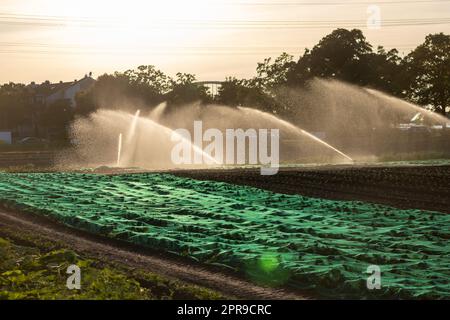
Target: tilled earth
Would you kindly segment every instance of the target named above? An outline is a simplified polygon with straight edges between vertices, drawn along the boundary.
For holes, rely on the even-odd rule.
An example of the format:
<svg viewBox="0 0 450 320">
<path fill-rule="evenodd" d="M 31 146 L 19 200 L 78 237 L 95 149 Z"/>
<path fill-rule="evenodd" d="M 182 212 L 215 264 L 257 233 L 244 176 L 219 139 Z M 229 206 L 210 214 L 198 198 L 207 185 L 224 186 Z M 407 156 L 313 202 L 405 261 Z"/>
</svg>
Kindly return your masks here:
<svg viewBox="0 0 450 320">
<path fill-rule="evenodd" d="M 262 176 L 259 169 L 205 170 L 174 171 L 170 173 L 180 176 L 202 180 L 212 180 L 256 187 L 280 193 L 293 194 L 337 200 L 358 200 L 383 204 L 401 208 L 410 209 L 415 208 L 450 213 L 450 166 L 356 166 L 301 168 L 282 168 L 277 175 L 269 176 Z"/>
</svg>

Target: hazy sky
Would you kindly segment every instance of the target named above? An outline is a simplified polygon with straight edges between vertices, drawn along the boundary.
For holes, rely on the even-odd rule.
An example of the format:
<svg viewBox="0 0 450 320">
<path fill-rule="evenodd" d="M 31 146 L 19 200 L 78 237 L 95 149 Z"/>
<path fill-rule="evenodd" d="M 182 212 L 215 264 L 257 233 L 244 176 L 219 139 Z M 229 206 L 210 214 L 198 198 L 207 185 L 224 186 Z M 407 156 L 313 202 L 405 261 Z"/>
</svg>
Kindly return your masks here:
<svg viewBox="0 0 450 320">
<path fill-rule="evenodd" d="M 249 77 L 254 74 L 257 62 L 269 56 L 276 56 L 285 51 L 298 58 L 306 46 L 310 48 L 324 36 L 337 27 L 356 27 L 362 29 L 369 41 L 375 46 L 395 47 L 405 54 L 422 42 L 427 34 L 439 32 L 450 33 L 450 1 L 426 0 L 382 0 L 378 1 L 356 0 L 141 0 L 78 0 L 74 1 L 52 0 L 0 0 L 0 83 L 11 81 L 17 82 L 74 80 L 91 71 L 97 76 L 105 72 L 122 71 L 144 64 L 152 64 L 172 76 L 177 71 L 195 73 L 199 80 L 221 80 L 228 76 Z M 367 28 L 370 4 L 378 5 L 381 11 L 381 29 Z"/>
</svg>

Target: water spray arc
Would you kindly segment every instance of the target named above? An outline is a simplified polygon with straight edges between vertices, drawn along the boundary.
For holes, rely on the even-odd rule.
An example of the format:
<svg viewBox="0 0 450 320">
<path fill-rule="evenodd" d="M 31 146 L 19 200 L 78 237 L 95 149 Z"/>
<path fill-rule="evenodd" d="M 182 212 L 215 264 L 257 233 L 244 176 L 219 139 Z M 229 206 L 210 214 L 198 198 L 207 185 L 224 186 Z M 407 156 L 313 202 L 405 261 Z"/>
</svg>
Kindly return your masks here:
<svg viewBox="0 0 450 320">
<path fill-rule="evenodd" d="M 140 116 L 141 110 L 137 110 L 134 116 L 128 133 L 127 138 L 127 144 L 131 143 L 136 133 L 138 121 Z"/>
<path fill-rule="evenodd" d="M 240 110 L 248 114 L 253 114 L 253 115 L 265 118 L 271 121 L 277 122 L 287 129 L 292 131 L 301 136 L 304 136 L 316 142 L 337 154 L 345 159 L 350 162 L 354 161 L 352 158 L 341 151 L 322 140 L 310 133 L 296 126 L 269 113 L 254 109 L 242 107 L 239 107 L 239 111 Z"/>
<path fill-rule="evenodd" d="M 198 146 L 194 144 L 189 140 L 179 134 L 175 131 L 170 128 L 158 123 L 151 119 L 145 118 L 140 118 L 140 120 L 144 126 L 149 126 L 157 128 L 159 130 L 169 137 L 175 136 L 176 137 L 183 142 L 188 144 L 193 151 L 194 153 L 198 154 L 201 158 L 206 159 L 207 159 L 212 163 L 217 164 L 215 165 L 220 165 L 223 163 L 218 162 L 215 158 L 206 153 Z"/>
<path fill-rule="evenodd" d="M 240 130 L 245 133 L 262 129 L 279 130 L 281 135 L 280 164 L 327 163 L 353 163 L 360 160 L 373 161 L 386 154 L 394 148 L 403 148 L 405 135 L 404 124 L 415 120 L 413 117 L 420 113 L 424 119 L 422 127 L 441 137 L 449 123 L 448 119 L 408 102 L 372 89 L 363 88 L 336 81 L 318 80 L 312 82 L 311 86 L 306 89 L 290 88 L 277 94 L 279 99 L 293 101 L 296 112 L 293 116 L 299 116 L 294 123 L 284 120 L 273 114 L 252 108 L 193 104 L 175 108 L 168 108 L 165 102 L 157 106 L 145 117 L 139 109 L 132 114 L 126 112 L 101 109 L 87 118 L 76 120 L 73 125 L 71 135 L 78 143 L 72 152 L 69 161 L 86 166 L 101 166 L 108 165 L 126 167 L 132 166 L 153 169 L 207 168 L 213 166 L 223 166 L 225 162 L 207 153 L 223 149 L 210 147 L 221 138 L 211 139 L 204 139 L 203 143 L 209 142 L 204 152 L 203 145 L 177 133 L 179 128 L 196 136 L 191 127 L 197 121 L 201 121 L 205 132 L 211 129 L 219 133 L 217 137 L 229 130 Z M 179 145 L 175 140 L 181 141 L 189 146 L 181 154 L 189 152 L 194 154 L 194 159 L 208 159 L 203 164 L 172 161 L 171 157 L 174 147 Z M 236 147 L 242 144 L 246 148 L 244 152 L 249 153 L 250 137 L 240 138 L 234 137 Z M 323 133 L 327 136 L 327 142 L 304 129 L 304 126 Z M 418 149 L 413 146 L 405 151 Z M 307 110 L 313 110 L 314 114 L 308 114 Z"/>
<path fill-rule="evenodd" d="M 115 164 L 117 167 L 140 166 L 144 168 L 149 168 L 152 166 L 151 161 L 153 158 L 166 157 L 160 169 L 173 167 L 169 156 L 173 144 L 172 137 L 187 144 L 194 154 L 203 159 L 207 159 L 211 163 L 215 165 L 222 165 L 219 161 L 205 152 L 199 147 L 194 144 L 170 128 L 158 123 L 152 119 L 141 116 L 141 111 L 139 110 L 133 115 L 124 112 L 101 110 L 94 117 L 94 126 L 89 130 L 112 130 L 109 128 L 101 128 L 105 125 L 108 127 L 114 124 L 120 126 L 116 147 L 116 159 Z M 99 141 L 97 147 L 100 148 L 106 144 Z M 107 118 L 109 124 L 105 123 Z M 126 135 L 121 132 L 126 131 Z M 93 136 L 99 136 L 94 133 Z M 95 123 L 99 124 L 96 127 Z"/>
<path fill-rule="evenodd" d="M 153 121 L 159 122 L 164 114 L 165 111 L 167 107 L 167 103 L 165 102 L 163 102 L 153 109 L 153 110 L 150 114 L 150 119 L 155 120 Z"/>
<path fill-rule="evenodd" d="M 120 133 L 118 139 L 118 143 L 117 160 L 117 167 L 120 167 L 121 163 L 122 151 L 122 145 L 123 135 L 124 134 Z"/>
</svg>

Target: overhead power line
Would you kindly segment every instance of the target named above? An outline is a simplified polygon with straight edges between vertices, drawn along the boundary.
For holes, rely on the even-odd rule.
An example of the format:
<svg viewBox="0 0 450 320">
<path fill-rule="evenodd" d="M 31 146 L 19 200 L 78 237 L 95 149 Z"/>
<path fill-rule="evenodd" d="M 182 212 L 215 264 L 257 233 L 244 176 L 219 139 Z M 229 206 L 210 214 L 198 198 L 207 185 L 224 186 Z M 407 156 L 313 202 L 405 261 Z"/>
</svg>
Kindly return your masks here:
<svg viewBox="0 0 450 320">
<path fill-rule="evenodd" d="M 225 28 L 236 29 L 315 29 L 346 26 L 347 27 L 362 28 L 367 26 L 367 21 L 363 20 L 216 20 L 192 20 L 170 19 L 157 20 L 138 22 L 134 25 L 138 28 L 153 29 L 161 29 L 177 27 L 192 28 L 198 28 L 221 29 Z M 0 25 L 26 25 L 50 27 L 55 26 L 64 26 L 68 24 L 73 23 L 81 27 L 101 27 L 120 28 L 127 25 L 119 20 L 115 21 L 110 19 L 67 18 L 46 16 L 15 15 L 0 13 Z M 438 18 L 389 19 L 381 20 L 382 27 L 417 26 L 445 24 L 450 24 L 450 17 L 440 17 Z"/>
<path fill-rule="evenodd" d="M 399 5 L 422 4 L 434 4 L 449 3 L 450 0 L 416 0 L 394 1 L 378 1 L 375 0 L 371 1 L 335 1 L 337 2 L 329 1 L 307 1 L 303 2 L 297 1 L 261 1 L 255 2 L 235 1 L 231 1 L 224 3 L 219 4 L 226 5 L 254 6 L 344 6 L 367 5 Z"/>
<path fill-rule="evenodd" d="M 313 47 L 315 45 L 279 46 L 155 46 L 147 47 L 133 46 L 132 48 L 126 47 L 111 47 L 107 48 L 83 46 L 78 44 L 70 45 L 18 42 L 14 43 L 4 42 L 0 42 L 0 54 L 25 54 L 54 55 L 82 55 L 86 54 L 93 55 L 134 55 L 138 56 L 143 55 L 195 55 L 216 56 L 239 55 L 278 55 L 284 52 L 289 52 L 294 54 L 302 54 L 304 49 Z M 400 44 L 396 45 L 386 45 L 386 47 L 395 47 L 400 50 L 413 49 L 416 45 L 414 44 Z"/>
<path fill-rule="evenodd" d="M 312 47 L 315 45 L 313 43 L 308 45 L 298 45 L 294 46 L 290 45 L 266 46 L 234 46 L 236 45 L 228 46 L 210 46 L 206 45 L 190 46 L 157 45 L 145 46 L 139 45 L 135 48 L 147 50 L 173 50 L 177 49 L 194 50 L 218 50 L 216 51 L 225 50 L 264 50 L 294 50 L 299 48 Z M 89 45 L 77 43 L 70 44 L 48 43 L 17 42 L 0 42 L 0 47 L 16 47 L 39 48 L 66 49 L 81 49 L 92 48 Z M 395 46 L 411 47 L 418 45 L 410 43 L 411 44 L 387 44 L 388 47 Z M 121 48 L 118 46 L 103 47 L 109 50 L 116 50 Z"/>
</svg>

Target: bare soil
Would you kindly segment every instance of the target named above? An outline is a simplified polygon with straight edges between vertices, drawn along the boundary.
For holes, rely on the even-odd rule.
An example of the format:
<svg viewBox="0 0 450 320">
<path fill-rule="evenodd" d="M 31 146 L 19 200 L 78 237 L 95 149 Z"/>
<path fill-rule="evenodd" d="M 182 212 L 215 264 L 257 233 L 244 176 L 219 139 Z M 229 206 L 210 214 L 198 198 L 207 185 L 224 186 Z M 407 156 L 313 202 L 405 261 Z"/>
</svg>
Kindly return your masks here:
<svg viewBox="0 0 450 320">
<path fill-rule="evenodd" d="M 300 195 L 337 200 L 354 200 L 378 203 L 400 208 L 411 209 L 422 209 L 450 213 L 450 165 L 440 166 L 328 166 L 322 167 L 282 168 L 277 175 L 269 176 L 262 176 L 259 169 L 207 170 L 174 171 L 170 173 L 178 176 L 202 180 L 211 180 L 225 182 L 240 185 L 246 185 L 279 193 Z"/>
</svg>

